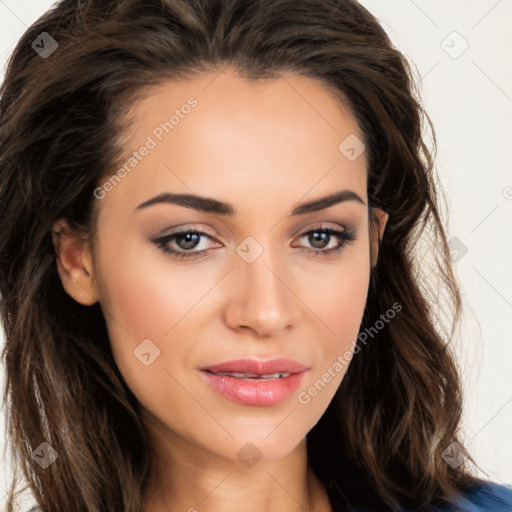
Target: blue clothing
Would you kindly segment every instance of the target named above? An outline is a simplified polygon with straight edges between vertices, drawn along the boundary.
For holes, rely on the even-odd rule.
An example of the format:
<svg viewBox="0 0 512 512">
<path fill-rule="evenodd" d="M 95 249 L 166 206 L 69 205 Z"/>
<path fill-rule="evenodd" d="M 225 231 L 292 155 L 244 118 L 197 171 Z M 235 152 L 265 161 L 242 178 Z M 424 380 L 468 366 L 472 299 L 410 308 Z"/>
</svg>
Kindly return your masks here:
<svg viewBox="0 0 512 512">
<path fill-rule="evenodd" d="M 453 503 L 436 508 L 432 506 L 419 509 L 402 509 L 401 512 L 512 512 L 512 486 L 499 484 L 488 481 L 479 481 L 470 491 L 465 494 L 458 496 Z M 375 510 L 346 507 L 341 509 L 333 504 L 333 512 L 378 512 Z"/>
<path fill-rule="evenodd" d="M 480 484 L 464 496 L 460 497 L 452 508 L 447 509 L 447 512 L 508 512 L 512 512 L 512 486 L 499 484 L 491 482 L 486 482 Z"/>
</svg>

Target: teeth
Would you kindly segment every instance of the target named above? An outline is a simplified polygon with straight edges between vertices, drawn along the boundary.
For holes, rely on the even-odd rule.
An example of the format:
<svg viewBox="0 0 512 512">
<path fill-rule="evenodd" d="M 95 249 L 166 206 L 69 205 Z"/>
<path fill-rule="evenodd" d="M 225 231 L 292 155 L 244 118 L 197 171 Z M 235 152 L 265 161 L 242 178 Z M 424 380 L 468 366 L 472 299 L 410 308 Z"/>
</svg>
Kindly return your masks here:
<svg viewBox="0 0 512 512">
<path fill-rule="evenodd" d="M 219 372 L 215 375 L 222 376 L 228 376 L 241 379 L 279 379 L 284 378 L 289 376 L 290 374 L 289 372 L 285 372 L 260 375 L 251 373 Z"/>
</svg>

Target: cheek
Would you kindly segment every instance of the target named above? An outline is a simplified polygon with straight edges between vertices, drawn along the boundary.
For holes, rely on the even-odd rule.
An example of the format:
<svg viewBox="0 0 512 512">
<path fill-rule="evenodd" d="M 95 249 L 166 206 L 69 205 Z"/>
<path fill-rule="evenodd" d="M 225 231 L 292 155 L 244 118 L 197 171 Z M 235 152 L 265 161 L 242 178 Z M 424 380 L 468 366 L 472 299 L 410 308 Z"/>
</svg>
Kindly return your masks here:
<svg viewBox="0 0 512 512">
<path fill-rule="evenodd" d="M 134 235 L 126 237 L 106 240 L 99 252 L 99 272 L 101 284 L 100 293 L 102 304 L 115 320 L 126 325 L 133 334 L 139 336 L 162 338 L 173 326 L 182 317 L 198 302 L 214 281 L 211 265 L 177 264 L 153 244 Z"/>
<path fill-rule="evenodd" d="M 157 249 L 139 242 L 130 244 L 118 245 L 112 239 L 98 252 L 101 304 L 107 325 L 113 351 L 116 361 L 122 372 L 140 366 L 133 351 L 146 339 L 150 339 L 161 352 L 162 357 L 172 336 L 187 323 L 187 314 L 200 302 L 201 298 L 212 284 L 212 275 L 208 276 L 206 271 L 190 269 L 169 266 L 165 259 L 157 253 Z M 161 356 L 154 364 L 162 362 Z"/>
<path fill-rule="evenodd" d="M 171 407 L 183 410 L 191 407 L 190 398 L 180 383 L 184 382 L 184 374 L 194 363 L 194 344 L 184 342 L 195 338 L 194 333 L 197 328 L 194 315 L 205 313 L 201 308 L 201 299 L 215 283 L 211 271 L 200 266 L 174 266 L 157 253 L 158 249 L 138 243 L 121 247 L 117 246 L 115 252 L 130 256 L 121 258 L 115 256 L 113 244 L 106 244 L 101 255 L 101 300 L 114 359 L 128 386 L 142 405 L 149 410 L 162 412 L 163 403 L 165 409 Z M 193 430 L 193 421 L 186 417 L 179 420 Z"/>
<path fill-rule="evenodd" d="M 319 345 L 318 353 L 318 363 L 311 378 L 310 384 L 320 379 L 322 383 L 318 389 L 324 389 L 323 384 L 328 384 L 329 391 L 322 393 L 322 398 L 314 400 L 319 407 L 327 405 L 346 372 L 351 361 L 360 327 L 367 299 L 370 271 L 370 267 L 368 238 L 367 237 L 347 251 L 345 258 L 341 258 L 339 263 L 326 270 L 319 276 L 309 282 L 311 300 L 314 312 L 318 315 L 317 332 L 316 340 Z"/>
<path fill-rule="evenodd" d="M 328 406 L 340 384 L 352 360 L 359 330 L 366 304 L 369 282 L 370 266 L 367 240 L 362 242 L 358 249 L 353 251 L 339 264 L 331 269 L 330 274 L 329 286 L 318 289 L 311 299 L 319 318 L 315 339 L 317 347 L 314 369 L 299 391 L 297 398 L 300 410 L 304 411 L 304 417 L 312 420 L 307 425 L 308 429 L 312 428 Z M 328 281 L 324 278 L 316 283 L 324 284 Z"/>
<path fill-rule="evenodd" d="M 315 273 L 315 277 L 310 280 L 308 286 L 310 290 L 307 294 L 311 297 L 313 308 L 323 322 L 327 333 L 333 335 L 338 344 L 345 345 L 354 339 L 357 335 L 367 299 L 370 272 L 369 249 L 368 238 L 364 237 L 356 243 L 340 258 L 339 262 L 323 268 Z"/>
</svg>

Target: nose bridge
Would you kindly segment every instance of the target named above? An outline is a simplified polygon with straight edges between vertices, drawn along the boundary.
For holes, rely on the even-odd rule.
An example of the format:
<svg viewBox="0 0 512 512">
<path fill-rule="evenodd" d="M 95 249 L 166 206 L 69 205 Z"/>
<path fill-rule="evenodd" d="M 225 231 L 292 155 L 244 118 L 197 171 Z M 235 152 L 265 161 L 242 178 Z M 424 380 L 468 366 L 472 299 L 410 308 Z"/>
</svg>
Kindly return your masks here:
<svg viewBox="0 0 512 512">
<path fill-rule="evenodd" d="M 280 250 L 271 247 L 270 238 L 260 235 L 258 240 L 248 236 L 236 249 L 238 259 L 235 265 L 234 280 L 236 302 L 233 306 L 236 311 L 235 324 L 242 325 L 252 328 L 260 333 L 265 332 L 269 334 L 286 327 L 295 321 L 295 309 L 297 305 L 292 292 L 286 285 L 289 278 Z"/>
</svg>

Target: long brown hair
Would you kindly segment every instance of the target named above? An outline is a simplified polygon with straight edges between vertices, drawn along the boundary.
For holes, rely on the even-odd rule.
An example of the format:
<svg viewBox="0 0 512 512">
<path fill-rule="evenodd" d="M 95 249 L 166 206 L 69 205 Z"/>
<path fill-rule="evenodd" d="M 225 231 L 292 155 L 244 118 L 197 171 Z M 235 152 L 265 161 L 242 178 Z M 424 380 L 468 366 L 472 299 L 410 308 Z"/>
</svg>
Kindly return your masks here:
<svg viewBox="0 0 512 512">
<path fill-rule="evenodd" d="M 229 66 L 248 79 L 277 78 L 283 72 L 292 72 L 319 81 L 348 106 L 362 128 L 368 162 L 368 194 L 370 205 L 388 211 L 389 217 L 371 282 L 361 332 L 369 329 L 396 302 L 402 309 L 355 355 L 331 405 L 307 437 L 308 457 L 312 468 L 340 507 L 357 506 L 389 510 L 445 502 L 476 483 L 466 463 L 455 469 L 446 463 L 441 454 L 453 441 L 458 443 L 462 403 L 459 379 L 450 346 L 460 309 L 460 298 L 451 267 L 434 176 L 433 149 L 427 147 L 421 130 L 432 127 L 422 108 L 409 63 L 393 45 L 375 18 L 354 0 L 61 0 L 26 31 L 12 54 L 0 92 L 0 274 L 1 310 L 5 331 L 7 425 L 16 474 L 20 470 L 44 512 L 142 510 L 142 500 L 151 464 L 151 452 L 136 400 L 115 365 L 100 304 L 86 308 L 66 295 L 57 272 L 52 237 L 52 224 L 62 217 L 85 236 L 95 234 L 97 206 L 93 191 L 120 163 L 122 133 L 128 130 L 125 111 L 149 86 Z M 58 461 L 45 470 L 33 462 L 31 452 L 45 441 L 58 453 Z M 40 56 L 31 45 L 45 31 L 59 44 L 51 55 Z M 444 292 L 442 303 L 428 298 L 426 270 Z M 419 235 L 427 237 L 431 249 L 430 267 L 418 258 Z M 436 310 L 440 306 L 449 322 L 440 330 Z M 17 489 L 15 479 L 9 493 L 9 512 Z"/>
</svg>

